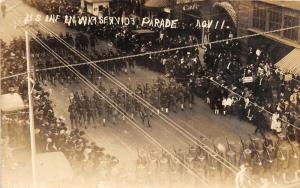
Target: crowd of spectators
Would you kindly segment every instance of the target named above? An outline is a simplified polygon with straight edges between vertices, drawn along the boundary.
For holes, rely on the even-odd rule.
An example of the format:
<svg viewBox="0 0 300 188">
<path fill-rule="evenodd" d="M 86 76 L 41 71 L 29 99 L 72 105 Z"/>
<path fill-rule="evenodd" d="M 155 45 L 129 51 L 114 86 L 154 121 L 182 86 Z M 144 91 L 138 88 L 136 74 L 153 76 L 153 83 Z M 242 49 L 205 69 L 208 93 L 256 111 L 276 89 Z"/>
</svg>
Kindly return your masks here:
<svg viewBox="0 0 300 188">
<path fill-rule="evenodd" d="M 204 56 L 204 62 L 200 62 L 198 48 L 189 48 L 182 50 L 160 53 L 156 53 L 136 58 L 135 62 L 156 71 L 160 71 L 179 82 L 191 85 L 193 93 L 197 94 L 207 102 L 216 114 L 235 114 L 241 119 L 251 122 L 257 126 L 261 132 L 271 129 L 278 133 L 285 131 L 288 125 L 298 123 L 299 99 L 299 77 L 292 75 L 293 79 L 289 80 L 287 74 L 279 70 L 270 59 L 270 55 L 266 50 L 253 48 L 249 47 L 249 53 L 246 61 L 242 63 L 240 59 L 240 46 L 239 41 L 233 40 L 225 42 L 208 45 Z M 97 38 L 102 36 L 113 41 L 120 50 L 133 53 L 141 53 L 160 50 L 193 44 L 197 43 L 199 38 L 192 32 L 180 32 L 181 29 L 185 28 L 184 23 L 183 26 L 171 32 L 167 30 L 159 30 L 151 28 L 127 28 L 116 25 L 107 25 L 103 27 L 92 28 L 88 31 L 92 39 L 91 44 L 97 43 Z M 132 32 L 132 29 L 150 29 L 154 31 L 154 35 L 152 40 L 141 40 L 136 34 Z M 214 33 L 209 37 L 216 40 L 233 37 L 232 31 L 224 29 L 223 33 Z M 114 67 L 117 62 L 108 65 Z M 119 62 L 121 66 L 125 64 L 124 62 Z M 99 56 L 94 59 L 102 59 Z M 134 61 L 130 59 L 129 62 Z"/>
<path fill-rule="evenodd" d="M 104 148 L 97 146 L 96 142 L 92 142 L 85 136 L 85 132 L 78 129 L 72 129 L 65 121 L 65 117 L 57 117 L 53 108 L 53 104 L 49 97 L 50 93 L 42 88 L 37 80 L 33 85 L 33 90 L 32 92 L 33 100 L 35 131 L 36 145 L 37 153 L 52 152 L 62 152 L 70 162 L 76 176 L 84 177 L 88 184 L 91 177 L 87 176 L 94 173 L 101 168 L 108 171 L 118 163 L 118 158 L 105 153 Z M 10 78 L 3 78 L 12 75 L 17 74 L 26 70 L 25 52 L 23 47 L 25 43 L 22 39 L 17 39 L 7 44 L 1 40 L 0 42 L 1 46 L 1 73 L 3 80 L 1 80 L 1 93 L 16 93 L 20 94 L 26 104 L 28 103 L 26 74 Z M 21 149 L 30 150 L 29 121 L 29 115 L 26 109 L 21 111 L 11 112 L 2 114 L 2 139 L 5 146 L 5 159 L 12 160 L 15 152 Z M 38 58 L 45 61 L 43 56 Z M 33 54 L 33 59 L 36 60 Z"/>
<path fill-rule="evenodd" d="M 115 74 L 120 70 L 127 69 L 128 63 L 141 65 L 153 70 L 162 72 L 169 78 L 173 79 L 178 83 L 172 84 L 155 84 L 151 86 L 137 86 L 136 92 L 163 112 L 176 111 L 177 108 L 169 109 L 176 106 L 169 105 L 174 101 L 181 109 L 187 104 L 190 108 L 193 103 L 193 96 L 197 95 L 205 101 L 216 115 L 229 115 L 236 116 L 240 119 L 254 124 L 262 135 L 271 130 L 276 135 L 280 134 L 300 143 L 299 131 L 296 127 L 300 128 L 299 112 L 300 98 L 299 76 L 284 72 L 277 68 L 266 49 L 260 49 L 256 47 L 250 47 L 245 61 L 241 60 L 241 46 L 238 40 L 230 40 L 226 42 L 207 45 L 205 48 L 204 61 L 200 63 L 199 48 L 188 48 L 181 50 L 159 53 L 148 54 L 135 59 L 121 60 L 99 65 L 103 68 Z M 81 98 L 76 92 L 69 108 L 72 130 L 68 131 L 62 118 L 55 117 L 48 94 L 37 85 L 35 89 L 35 107 L 37 115 L 37 138 L 42 138 L 38 149 L 42 151 L 53 151 L 58 150 L 63 151 L 72 163 L 85 164 L 92 160 L 92 167 L 96 167 L 103 159 L 105 155 L 102 148 L 97 147 L 94 143 L 88 144 L 82 131 L 78 131 L 77 127 L 84 122 L 88 124 L 90 120 L 97 120 L 93 115 L 101 117 L 104 111 L 107 115 L 101 120 L 103 124 L 107 119 L 116 117 L 108 117 L 109 113 L 113 115 L 112 109 L 103 104 L 98 97 L 89 97 L 83 93 Z M 142 40 L 128 29 L 120 26 L 105 26 L 101 28 L 94 28 L 88 31 L 88 34 L 82 34 L 75 37 L 67 34 L 61 37 L 80 50 L 93 60 L 103 59 L 133 53 L 141 53 L 168 49 L 197 43 L 199 38 L 192 33 L 187 33 L 178 31 L 173 33 L 166 30 L 160 31 L 154 31 L 154 40 Z M 24 48 L 20 39 L 13 42 L 3 51 L 9 65 L 2 65 L 2 75 L 6 76 L 26 70 Z M 37 74 L 38 81 L 49 80 L 53 85 L 57 82 L 64 84 L 76 80 L 75 76 L 65 69 L 59 69 L 59 71 L 46 71 L 46 74 Z M 130 113 L 140 113 L 142 120 L 149 123 L 150 116 L 149 112 L 142 110 L 140 106 L 137 107 L 125 100 L 125 94 L 111 90 L 106 92 L 111 96 Z M 33 58 L 38 62 L 36 66 L 40 69 L 58 65 L 56 61 L 49 55 L 38 47 L 33 48 Z M 18 91 L 25 99 L 26 93 L 26 87 L 21 76 L 3 80 L 4 92 Z M 77 63 L 76 58 L 66 52 L 65 48 L 55 41 L 51 36 L 45 37 L 38 35 L 58 53 L 64 56 L 68 62 Z M 97 54 L 95 47 L 98 38 L 112 41 L 119 49 L 117 54 L 109 51 L 103 54 Z M 82 73 L 90 77 L 93 82 L 98 84 L 97 76 L 89 66 L 82 66 L 77 69 Z M 84 108 L 94 110 L 94 111 L 86 115 L 80 111 L 73 114 L 74 109 L 81 110 L 80 104 L 87 96 L 88 106 Z M 225 38 L 233 38 L 232 34 L 224 31 Z M 96 109 L 98 106 L 107 107 L 106 109 Z M 219 35 L 210 38 L 222 39 Z M 112 158 L 113 165 L 117 159 Z M 180 88 L 185 88 L 182 93 Z M 97 106 L 90 108 L 92 104 Z M 85 43 L 79 41 L 90 41 Z M 5 46 L 5 42 L 0 44 Z M 11 49 L 16 49 L 12 53 Z M 77 116 L 76 113 L 83 116 Z"/>
</svg>

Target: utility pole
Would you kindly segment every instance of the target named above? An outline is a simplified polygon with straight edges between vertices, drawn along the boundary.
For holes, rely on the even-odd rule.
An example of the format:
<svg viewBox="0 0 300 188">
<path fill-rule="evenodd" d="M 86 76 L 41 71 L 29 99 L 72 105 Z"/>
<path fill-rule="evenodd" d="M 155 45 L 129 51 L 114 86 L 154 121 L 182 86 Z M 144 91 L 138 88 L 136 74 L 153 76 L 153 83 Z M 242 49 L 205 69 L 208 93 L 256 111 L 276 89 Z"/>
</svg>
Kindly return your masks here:
<svg viewBox="0 0 300 188">
<path fill-rule="evenodd" d="M 35 136 L 34 117 L 34 113 L 32 97 L 32 83 L 31 83 L 33 79 L 31 77 L 31 72 L 35 71 L 33 70 L 35 69 L 31 69 L 30 54 L 30 41 L 29 37 L 28 32 L 29 29 L 35 26 L 31 23 L 25 23 L 25 25 L 23 26 L 16 26 L 19 28 L 25 31 L 26 54 L 27 68 L 27 72 L 28 92 L 29 117 L 30 127 L 30 133 L 31 153 L 32 173 L 32 182 L 33 188 L 37 187 L 36 172 L 36 149 Z"/>
<path fill-rule="evenodd" d="M 28 88 L 28 94 L 29 108 L 29 112 L 30 130 L 30 135 L 31 149 L 31 153 L 32 171 L 32 179 L 33 187 L 35 188 L 36 186 L 36 148 L 35 137 L 34 118 L 34 114 L 32 100 L 32 91 L 31 76 L 30 57 L 30 48 L 28 32 L 29 31 L 25 30 L 26 49 L 26 53 L 27 69 Z"/>
</svg>

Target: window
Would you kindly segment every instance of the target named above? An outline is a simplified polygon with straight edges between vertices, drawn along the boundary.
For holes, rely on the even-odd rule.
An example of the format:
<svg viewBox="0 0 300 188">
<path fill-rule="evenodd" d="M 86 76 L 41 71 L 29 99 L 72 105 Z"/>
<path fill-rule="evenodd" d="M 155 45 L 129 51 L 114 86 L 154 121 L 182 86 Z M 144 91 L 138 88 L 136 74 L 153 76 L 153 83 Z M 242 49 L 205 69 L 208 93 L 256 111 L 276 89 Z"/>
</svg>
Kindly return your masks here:
<svg viewBox="0 0 300 188">
<path fill-rule="evenodd" d="M 284 18 L 284 28 L 286 28 L 296 26 L 298 25 L 298 18 L 296 17 L 285 15 Z M 286 38 L 297 41 L 298 39 L 298 28 L 294 28 L 296 29 L 292 29 L 284 30 L 283 36 Z"/>
<path fill-rule="evenodd" d="M 281 9 L 275 8 L 274 8 L 269 11 L 269 30 L 276 30 L 281 28 L 282 18 L 282 13 Z"/>
<path fill-rule="evenodd" d="M 263 30 L 265 30 L 266 24 L 266 9 L 258 6 L 256 6 L 253 11 L 253 27 L 256 28 Z"/>
</svg>

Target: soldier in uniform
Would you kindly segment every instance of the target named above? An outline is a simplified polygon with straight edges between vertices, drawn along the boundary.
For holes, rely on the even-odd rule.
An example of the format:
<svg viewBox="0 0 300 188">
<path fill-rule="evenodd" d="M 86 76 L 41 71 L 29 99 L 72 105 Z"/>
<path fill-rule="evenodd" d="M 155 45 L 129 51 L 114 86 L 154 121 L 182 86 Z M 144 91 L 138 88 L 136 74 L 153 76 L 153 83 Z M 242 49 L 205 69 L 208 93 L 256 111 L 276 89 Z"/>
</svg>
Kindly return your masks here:
<svg viewBox="0 0 300 188">
<path fill-rule="evenodd" d="M 195 171 L 194 165 L 194 161 L 195 157 L 192 155 L 194 154 L 189 151 L 187 155 L 185 155 L 185 163 L 187 167 L 192 170 Z M 188 182 L 193 182 L 194 180 L 192 175 L 191 177 L 188 171 L 188 168 L 187 170 L 185 174 L 186 175 L 184 179 Z"/>
<path fill-rule="evenodd" d="M 191 111 L 194 103 L 194 95 L 192 89 L 191 83 L 188 83 L 186 89 L 185 88 L 186 92 L 186 96 L 187 100 L 186 100 L 188 103 L 189 108 Z"/>
<path fill-rule="evenodd" d="M 281 134 L 278 135 L 279 139 L 277 145 L 277 150 L 276 154 L 277 158 L 277 169 L 276 173 L 279 180 L 285 183 L 287 179 L 287 175 L 289 164 L 289 156 L 291 153 L 291 149 L 289 144 L 285 139 L 285 135 Z"/>
<path fill-rule="evenodd" d="M 241 144 L 241 148 L 239 160 L 239 165 L 241 165 L 246 164 L 251 165 L 252 154 L 252 150 L 249 147 L 242 139 L 243 138 L 240 138 Z"/>
<path fill-rule="evenodd" d="M 290 155 L 289 156 L 289 168 L 288 173 L 287 175 L 290 180 L 298 178 L 296 173 L 300 168 L 299 156 L 300 154 L 300 147 L 299 143 L 295 141 L 291 141 L 291 140 L 288 136 L 288 141 L 291 147 L 291 151 L 292 151 Z"/>
<path fill-rule="evenodd" d="M 207 154 L 198 146 L 196 149 L 196 157 L 194 162 L 195 164 L 194 163 L 195 168 L 199 173 L 199 174 L 204 176 L 208 173 L 206 172 L 207 170 L 207 164 L 206 166 L 207 160 Z"/>
<path fill-rule="evenodd" d="M 263 155 L 263 162 L 265 174 L 268 176 L 273 175 L 271 174 L 266 174 L 266 172 L 275 172 L 275 168 L 277 165 L 276 150 L 275 146 L 277 141 L 277 137 L 270 133 L 265 133 L 267 134 L 262 133 L 262 134 L 264 138 L 263 148 L 264 151 L 262 157 Z"/>
<path fill-rule="evenodd" d="M 169 105 L 171 109 L 169 110 L 172 110 L 175 114 L 177 110 L 176 95 L 176 90 L 175 86 L 171 83 L 170 87 L 169 88 L 169 97 L 170 105 Z"/>
<path fill-rule="evenodd" d="M 182 112 L 184 109 L 184 105 L 185 101 L 184 92 L 183 86 L 180 84 L 179 84 L 177 89 L 178 93 L 177 98 L 177 104 L 178 102 L 181 110 Z"/>
<path fill-rule="evenodd" d="M 163 152 L 159 160 L 159 178 L 158 178 L 160 183 L 163 187 L 167 185 L 167 181 L 168 175 L 170 171 L 169 166 L 170 162 L 169 164 L 169 156 L 165 153 Z"/>
<path fill-rule="evenodd" d="M 166 113 L 167 115 L 169 112 L 169 106 L 170 102 L 169 95 L 168 91 L 169 92 L 167 87 L 165 85 L 162 89 L 161 94 L 161 111 Z"/>
<path fill-rule="evenodd" d="M 158 109 L 162 108 L 161 107 L 160 102 L 160 92 L 158 88 L 158 86 L 154 85 L 153 88 L 152 92 L 151 101 L 152 101 L 151 104 Z"/>
<path fill-rule="evenodd" d="M 142 87 L 139 83 L 135 91 L 135 94 L 143 98 L 143 92 Z M 135 110 L 137 114 L 140 114 L 141 110 L 141 106 L 139 102 L 136 100 L 134 100 L 134 105 L 135 103 L 134 107 L 135 105 Z"/>
<path fill-rule="evenodd" d="M 174 187 L 171 185 L 178 185 L 178 183 L 180 183 L 182 172 L 182 164 L 181 164 L 179 159 L 175 157 L 172 157 L 170 160 L 170 178 L 169 178 L 171 183 L 170 187 Z"/>
<path fill-rule="evenodd" d="M 227 143 L 227 147 L 226 158 L 231 164 L 236 165 L 237 165 L 236 154 L 235 148 L 234 147 L 233 148 L 234 144 L 233 142 L 229 142 L 226 137 Z"/>
<path fill-rule="evenodd" d="M 77 116 L 76 111 L 76 105 L 74 101 L 72 101 L 70 105 L 69 104 L 69 108 L 68 111 L 70 115 L 69 118 L 70 116 L 71 125 L 71 129 L 73 129 L 78 128 L 78 124 L 76 116 Z"/>
<path fill-rule="evenodd" d="M 156 176 L 158 172 L 158 167 L 159 163 L 158 156 L 158 152 L 155 150 L 151 150 L 149 153 L 148 161 L 149 161 L 148 173 L 148 177 L 150 180 L 150 184 L 153 184 L 155 182 Z"/>
<path fill-rule="evenodd" d="M 264 169 L 263 163 L 264 161 L 263 155 L 264 151 L 263 143 L 264 145 L 264 140 L 261 139 L 257 137 L 253 137 L 250 135 L 249 135 L 251 143 L 250 144 L 250 148 L 252 151 L 252 160 L 253 174 L 259 177 L 260 177 L 263 175 Z"/>
<path fill-rule="evenodd" d="M 208 172 L 207 176 L 215 180 L 219 179 L 222 172 L 222 171 L 220 167 L 220 163 L 213 157 L 215 156 L 208 155 L 208 167 L 207 174 Z M 226 149 L 225 148 L 224 146 L 224 150 L 223 148 L 221 153 L 219 149 L 220 148 L 220 144 L 217 149 L 216 145 L 215 147 L 214 145 L 215 151 L 216 153 L 221 154 L 222 152 L 224 153 Z"/>
<path fill-rule="evenodd" d="M 145 178 L 147 173 L 148 161 L 146 153 L 143 151 L 138 151 L 137 167 L 136 172 L 139 179 L 143 179 Z"/>
</svg>

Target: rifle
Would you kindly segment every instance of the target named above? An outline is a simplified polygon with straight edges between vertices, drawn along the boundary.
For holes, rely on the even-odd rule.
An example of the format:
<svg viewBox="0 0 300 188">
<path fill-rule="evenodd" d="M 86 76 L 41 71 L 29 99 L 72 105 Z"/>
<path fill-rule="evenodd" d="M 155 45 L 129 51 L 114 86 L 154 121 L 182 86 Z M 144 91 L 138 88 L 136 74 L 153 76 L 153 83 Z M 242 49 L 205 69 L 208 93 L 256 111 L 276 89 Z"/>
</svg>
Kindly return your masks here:
<svg viewBox="0 0 300 188">
<path fill-rule="evenodd" d="M 290 144 L 294 155 L 293 154 L 294 159 L 297 159 L 298 157 L 294 147 L 290 139 L 289 135 L 287 135 L 287 137 L 289 144 Z"/>
<path fill-rule="evenodd" d="M 259 162 L 260 167 L 262 165 L 262 161 L 258 152 L 254 141 L 253 140 L 251 135 L 249 133 L 249 136 L 251 143 L 252 144 L 258 160 Z"/>
<path fill-rule="evenodd" d="M 245 148 L 246 150 L 245 145 L 245 144 L 242 139 L 240 135 L 239 138 L 240 136 L 240 140 L 242 145 L 242 154 L 240 158 L 241 161 L 241 157 L 244 156 L 245 160 L 247 158 L 245 152 Z"/>
<path fill-rule="evenodd" d="M 276 145 L 277 152 L 278 151 L 279 151 L 281 155 L 281 159 L 284 160 L 285 160 L 285 157 L 282 151 L 279 146 L 280 145 L 280 141 L 279 139 Z"/>
<path fill-rule="evenodd" d="M 264 133 L 261 133 L 265 141 L 263 146 L 267 154 L 268 159 L 266 160 L 271 163 L 273 162 L 271 158 L 270 154 L 267 147 L 266 142 L 267 140 Z"/>
</svg>

